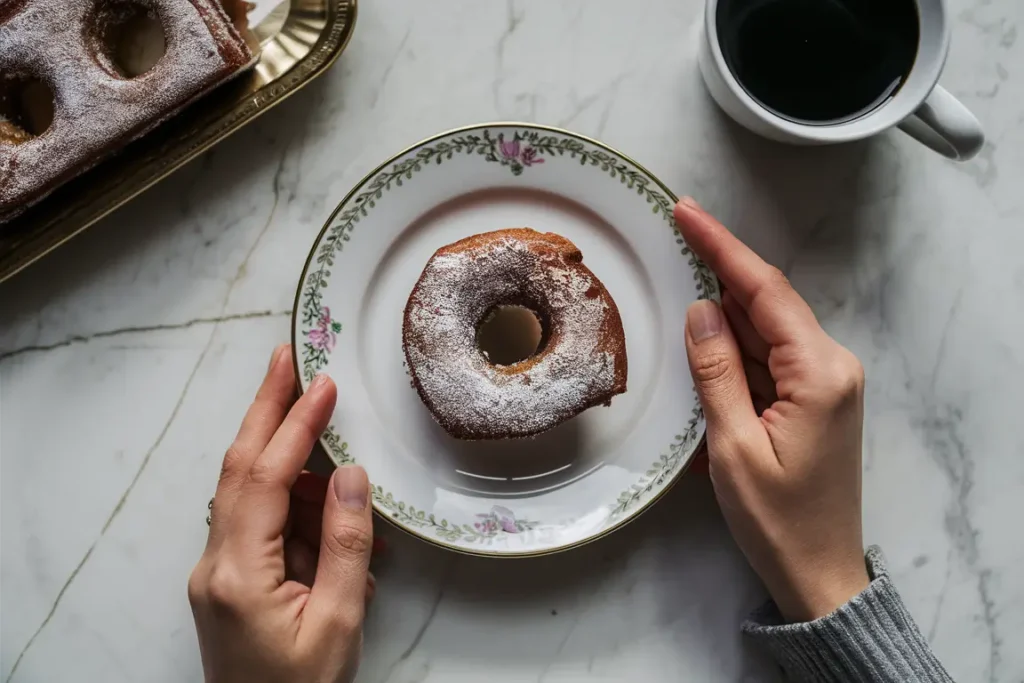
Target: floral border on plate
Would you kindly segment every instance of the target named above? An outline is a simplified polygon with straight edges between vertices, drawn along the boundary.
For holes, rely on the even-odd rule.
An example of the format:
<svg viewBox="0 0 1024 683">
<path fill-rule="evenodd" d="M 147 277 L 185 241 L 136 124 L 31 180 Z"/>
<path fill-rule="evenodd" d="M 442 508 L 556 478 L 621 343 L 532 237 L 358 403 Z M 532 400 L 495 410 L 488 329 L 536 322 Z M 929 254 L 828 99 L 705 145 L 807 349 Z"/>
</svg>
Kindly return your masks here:
<svg viewBox="0 0 1024 683">
<path fill-rule="evenodd" d="M 490 163 L 502 164 L 516 177 L 535 166 L 565 156 L 584 166 L 598 167 L 626 188 L 645 198 L 654 214 L 658 214 L 671 226 L 676 243 L 693 272 L 699 299 L 712 299 L 718 292 L 717 279 L 684 242 L 673 219 L 673 203 L 647 174 L 611 153 L 566 134 L 542 129 L 516 129 L 509 138 L 486 127 L 456 132 L 415 148 L 403 159 L 377 171 L 365 181 L 366 189 L 350 197 L 339 210 L 324 233 L 312 264 L 317 267 L 306 276 L 300 298 L 303 342 L 300 355 L 303 377 L 309 382 L 327 363 L 343 327 L 322 303 L 336 256 L 343 251 L 358 223 L 393 189 L 413 180 L 416 174 L 460 155 L 475 155 Z M 496 505 L 488 512 L 477 514 L 475 523 L 454 523 L 400 501 L 378 484 L 371 487 L 374 503 L 400 525 L 430 531 L 443 541 L 487 545 L 497 538 L 537 529 L 539 522 L 516 518 L 512 510 Z M 702 410 L 696 401 L 686 427 L 634 485 L 621 493 L 609 511 L 609 522 L 617 521 L 673 476 L 696 439 Z M 336 465 L 356 463 L 346 444 L 330 426 L 321 437 Z"/>
</svg>

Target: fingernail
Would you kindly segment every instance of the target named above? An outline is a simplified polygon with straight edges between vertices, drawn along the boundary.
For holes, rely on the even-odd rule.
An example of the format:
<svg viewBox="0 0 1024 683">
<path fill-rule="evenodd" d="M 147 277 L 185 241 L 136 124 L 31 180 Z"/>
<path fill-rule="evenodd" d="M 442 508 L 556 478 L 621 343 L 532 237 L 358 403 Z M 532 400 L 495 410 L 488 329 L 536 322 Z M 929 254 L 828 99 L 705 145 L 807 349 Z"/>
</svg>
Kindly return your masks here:
<svg viewBox="0 0 1024 683">
<path fill-rule="evenodd" d="M 703 300 L 691 305 L 687 313 L 687 323 L 692 340 L 699 343 L 721 333 L 723 326 L 722 314 L 717 304 L 713 301 Z"/>
<path fill-rule="evenodd" d="M 681 199 L 681 203 L 691 209 L 697 211 L 703 211 L 702 207 L 696 202 L 696 200 L 689 196 L 685 196 Z"/>
<path fill-rule="evenodd" d="M 327 384 L 328 378 L 325 374 L 317 374 L 314 378 L 310 385 L 310 389 L 312 390 L 321 388 Z"/>
<path fill-rule="evenodd" d="M 366 508 L 369 491 L 367 476 L 361 466 L 347 465 L 337 469 L 333 478 L 333 487 L 336 498 L 342 507 L 357 510 Z"/>
<path fill-rule="evenodd" d="M 277 363 L 288 345 L 286 344 L 282 344 L 277 346 L 272 353 L 268 367 L 268 371 L 274 367 Z"/>
</svg>

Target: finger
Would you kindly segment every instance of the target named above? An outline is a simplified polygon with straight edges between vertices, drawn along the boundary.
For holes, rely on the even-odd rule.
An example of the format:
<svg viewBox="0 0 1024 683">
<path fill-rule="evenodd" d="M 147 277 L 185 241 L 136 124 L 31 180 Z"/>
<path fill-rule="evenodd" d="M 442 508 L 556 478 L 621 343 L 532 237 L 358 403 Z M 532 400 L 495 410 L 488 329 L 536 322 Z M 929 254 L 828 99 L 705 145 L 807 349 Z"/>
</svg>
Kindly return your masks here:
<svg viewBox="0 0 1024 683">
<path fill-rule="evenodd" d="M 325 499 L 321 498 L 319 502 L 312 502 L 298 498 L 295 493 L 299 482 L 292 491 L 290 518 L 292 522 L 292 534 L 307 542 L 312 547 L 319 547 L 321 537 L 324 506 Z M 388 548 L 387 540 L 381 536 L 376 536 L 376 529 L 373 541 L 372 557 L 376 558 L 386 555 Z M 328 485 L 330 480 L 319 475 L 313 475 Z M 299 479 L 300 483 L 307 473 L 304 472 Z"/>
<path fill-rule="evenodd" d="M 322 535 L 316 579 L 306 609 L 306 614 L 313 628 L 353 636 L 361 627 L 365 611 L 369 563 L 373 545 L 372 511 L 369 502 L 369 484 L 365 471 L 359 466 L 343 466 L 333 473 L 331 491 L 325 504 Z"/>
<path fill-rule="evenodd" d="M 251 466 L 248 477 L 239 496 L 231 523 L 233 532 L 237 530 L 240 543 L 261 543 L 275 539 L 282 534 L 288 515 L 291 490 L 302 470 L 316 441 L 326 428 L 334 409 L 337 394 L 334 382 L 324 376 L 317 376 L 303 396 L 298 399 L 267 446 Z"/>
<path fill-rule="evenodd" d="M 211 513 L 210 544 L 221 541 L 239 491 L 247 478 L 250 467 L 266 446 L 284 419 L 293 400 L 295 387 L 294 371 L 290 362 L 290 345 L 286 344 L 277 347 L 272 355 L 266 376 L 243 420 L 235 439 L 225 455 Z"/>
<path fill-rule="evenodd" d="M 286 571 L 286 580 L 296 581 L 309 588 L 313 587 L 318 560 L 318 553 L 301 538 L 296 537 L 286 541 L 284 547 Z M 373 572 L 368 572 L 367 576 L 365 601 L 367 605 L 371 604 L 376 594 L 377 583 Z M 373 554 L 377 554 L 377 547 L 375 542 Z"/>
<path fill-rule="evenodd" d="M 726 229 L 722 224 L 705 212 L 691 198 L 685 198 L 675 206 L 674 216 L 680 231 L 689 246 L 718 276 L 746 311 L 756 331 L 771 347 L 807 338 L 809 334 L 823 334 L 810 308 L 791 286 L 780 271 L 767 263 Z"/>
<path fill-rule="evenodd" d="M 705 414 L 709 455 L 713 460 L 724 455 L 729 457 L 738 455 L 736 449 L 750 444 L 757 438 L 767 438 L 755 412 L 745 374 L 741 352 L 719 306 L 714 301 L 697 301 L 687 311 L 686 339 L 687 355 L 698 395 Z"/>
<path fill-rule="evenodd" d="M 752 358 L 762 365 L 767 366 L 769 361 L 770 347 L 760 336 L 754 328 L 746 312 L 731 293 L 727 291 L 722 294 L 722 308 L 743 353 Z"/>
<path fill-rule="evenodd" d="M 311 588 L 314 582 L 317 564 L 316 551 L 301 538 L 295 537 L 285 541 L 284 547 L 285 565 L 285 579 L 295 581 Z"/>
</svg>

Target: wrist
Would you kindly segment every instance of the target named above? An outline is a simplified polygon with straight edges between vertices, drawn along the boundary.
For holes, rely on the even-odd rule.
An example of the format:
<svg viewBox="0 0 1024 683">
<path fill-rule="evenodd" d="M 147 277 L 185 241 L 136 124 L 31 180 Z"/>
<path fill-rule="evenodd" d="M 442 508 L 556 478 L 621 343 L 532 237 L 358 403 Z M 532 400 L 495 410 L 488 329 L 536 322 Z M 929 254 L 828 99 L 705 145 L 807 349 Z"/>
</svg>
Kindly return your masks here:
<svg viewBox="0 0 1024 683">
<path fill-rule="evenodd" d="M 806 564 L 804 570 L 795 574 L 788 585 L 773 590 L 769 588 L 782 616 L 790 623 L 800 623 L 807 622 L 827 616 L 865 590 L 870 585 L 870 579 L 862 557 L 859 562 L 843 567 L 835 567 L 823 568 L 812 563 Z"/>
</svg>

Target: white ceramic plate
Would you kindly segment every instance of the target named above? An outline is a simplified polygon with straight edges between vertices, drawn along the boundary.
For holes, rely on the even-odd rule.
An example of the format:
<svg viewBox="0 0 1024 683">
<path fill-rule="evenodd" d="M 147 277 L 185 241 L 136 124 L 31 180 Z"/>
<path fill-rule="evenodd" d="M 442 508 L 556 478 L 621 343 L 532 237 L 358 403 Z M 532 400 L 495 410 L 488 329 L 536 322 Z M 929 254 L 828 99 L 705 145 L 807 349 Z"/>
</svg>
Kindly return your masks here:
<svg viewBox="0 0 1024 683">
<path fill-rule="evenodd" d="M 686 363 L 683 334 L 686 307 L 697 298 L 718 298 L 717 280 L 683 243 L 671 217 L 675 196 L 644 168 L 603 144 L 566 131 L 528 124 L 484 124 L 441 134 L 398 154 L 363 179 L 341 202 L 315 242 L 300 281 L 293 321 L 293 347 L 303 392 L 317 373 L 328 373 L 340 387 L 337 408 L 321 442 L 337 464 L 357 462 L 369 471 L 376 511 L 402 529 L 444 547 L 472 554 L 520 556 L 552 553 L 588 542 L 620 527 L 656 500 L 685 470 L 704 434 L 704 424 Z M 403 308 L 421 272 L 435 249 L 473 234 L 522 225 L 568 237 L 582 250 L 585 264 L 603 281 L 618 305 L 625 330 L 629 366 L 628 391 L 607 407 L 594 408 L 534 439 L 493 442 L 466 442 L 453 439 L 435 422 L 411 385 L 402 350 Z"/>
</svg>

